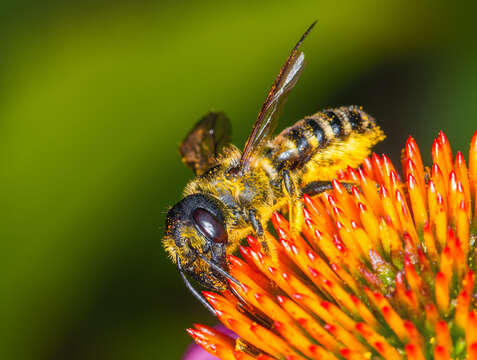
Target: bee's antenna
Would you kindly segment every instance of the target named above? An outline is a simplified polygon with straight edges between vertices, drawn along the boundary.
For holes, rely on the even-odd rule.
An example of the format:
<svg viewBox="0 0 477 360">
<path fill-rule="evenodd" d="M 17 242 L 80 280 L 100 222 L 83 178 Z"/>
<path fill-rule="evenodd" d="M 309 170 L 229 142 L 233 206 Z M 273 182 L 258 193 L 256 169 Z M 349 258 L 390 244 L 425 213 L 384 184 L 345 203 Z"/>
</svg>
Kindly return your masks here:
<svg viewBox="0 0 477 360">
<path fill-rule="evenodd" d="M 217 315 L 214 309 L 207 301 L 204 296 L 195 289 L 185 275 L 180 261 L 179 255 L 177 253 L 176 257 L 178 269 L 184 282 L 186 286 L 189 290 L 202 304 L 205 308 L 215 316 L 217 316 Z"/>
<path fill-rule="evenodd" d="M 205 257 L 201 254 L 197 252 L 197 253 L 201 259 L 205 262 L 216 271 L 222 275 L 236 284 L 240 286 L 241 284 L 238 280 L 224 270 L 219 266 L 214 263 Z"/>
</svg>

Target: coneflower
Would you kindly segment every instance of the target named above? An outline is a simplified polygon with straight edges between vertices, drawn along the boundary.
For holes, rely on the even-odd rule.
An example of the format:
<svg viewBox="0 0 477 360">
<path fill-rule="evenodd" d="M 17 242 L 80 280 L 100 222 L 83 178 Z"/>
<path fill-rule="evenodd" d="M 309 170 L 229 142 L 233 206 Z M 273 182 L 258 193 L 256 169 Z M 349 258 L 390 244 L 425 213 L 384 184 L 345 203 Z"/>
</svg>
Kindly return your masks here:
<svg viewBox="0 0 477 360">
<path fill-rule="evenodd" d="M 471 141 L 468 168 L 461 151 L 454 158 L 446 135 L 441 132 L 432 145 L 433 166 L 429 168 L 423 166 L 419 149 L 413 138 L 409 138 L 402 154 L 402 179 L 388 157 L 373 155 L 364 161 L 360 169 L 345 169 L 333 183 L 333 190 L 314 197 L 303 195 L 305 222 L 300 236 L 292 236 L 287 220 L 280 214 L 273 214 L 272 223 L 277 235 L 266 234 L 276 243 L 276 256 L 265 256 L 256 238 L 248 236 L 248 246 L 240 246 L 241 257 L 229 256 L 229 271 L 242 285 L 230 283 L 231 289 L 222 293 L 203 292 L 223 324 L 238 335 L 237 340 L 203 324 L 187 330 L 195 341 L 211 354 L 223 360 L 280 359 L 477 359 L 477 321 L 475 279 L 477 226 L 477 130 Z M 357 184 L 348 192 L 343 183 Z"/>
</svg>

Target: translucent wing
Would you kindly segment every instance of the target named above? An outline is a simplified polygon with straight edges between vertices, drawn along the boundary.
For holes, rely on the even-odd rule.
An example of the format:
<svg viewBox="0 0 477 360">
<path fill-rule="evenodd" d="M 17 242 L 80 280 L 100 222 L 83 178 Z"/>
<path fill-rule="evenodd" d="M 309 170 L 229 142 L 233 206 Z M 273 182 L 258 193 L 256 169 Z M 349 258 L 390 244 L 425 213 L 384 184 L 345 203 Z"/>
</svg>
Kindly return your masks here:
<svg viewBox="0 0 477 360">
<path fill-rule="evenodd" d="M 212 167 L 216 165 L 216 157 L 224 146 L 230 142 L 231 130 L 231 123 L 227 116 L 222 112 L 209 112 L 198 121 L 194 127 L 186 136 L 180 145 L 179 150 L 184 164 L 192 169 L 196 175 L 200 175 Z"/>
<path fill-rule="evenodd" d="M 240 171 L 246 170 L 253 155 L 265 142 L 272 134 L 276 126 L 280 109 L 286 100 L 290 91 L 295 85 L 304 67 L 304 53 L 298 50 L 301 44 L 316 23 L 316 20 L 306 31 L 295 46 L 280 71 L 273 84 L 259 113 L 250 135 L 245 145 L 240 162 L 239 167 Z"/>
</svg>

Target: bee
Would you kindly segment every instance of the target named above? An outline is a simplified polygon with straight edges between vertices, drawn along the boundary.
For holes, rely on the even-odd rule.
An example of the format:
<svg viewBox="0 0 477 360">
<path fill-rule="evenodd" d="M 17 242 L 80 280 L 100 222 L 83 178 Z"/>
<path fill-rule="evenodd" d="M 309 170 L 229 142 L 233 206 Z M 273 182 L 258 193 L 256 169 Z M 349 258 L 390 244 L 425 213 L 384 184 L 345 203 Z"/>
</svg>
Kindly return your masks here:
<svg viewBox="0 0 477 360">
<path fill-rule="evenodd" d="M 300 199 L 303 193 L 317 194 L 331 188 L 331 181 L 340 169 L 359 166 L 376 143 L 384 139 L 384 134 L 373 118 L 357 106 L 345 106 L 318 112 L 299 121 L 276 136 L 272 136 L 277 123 L 279 112 L 291 90 L 295 85 L 304 67 L 304 56 L 300 46 L 313 27 L 316 21 L 306 31 L 292 50 L 274 82 L 260 110 L 251 132 L 242 151 L 229 143 L 231 127 L 228 118 L 222 112 L 212 112 L 203 117 L 188 134 L 179 147 L 183 162 L 193 170 L 196 176 L 185 188 L 183 199 L 169 210 L 166 220 L 166 227 L 163 245 L 178 269 L 187 287 L 211 312 L 216 314 L 199 291 L 192 286 L 187 276 L 196 280 L 201 286 L 220 291 L 228 287 L 227 279 L 237 282 L 228 272 L 227 256 L 235 251 L 241 240 L 249 234 L 254 234 L 259 240 L 264 252 L 273 256 L 274 246 L 265 234 L 265 227 L 273 212 L 287 206 L 291 230 L 296 233 L 300 231 L 303 220 L 302 203 Z"/>
</svg>

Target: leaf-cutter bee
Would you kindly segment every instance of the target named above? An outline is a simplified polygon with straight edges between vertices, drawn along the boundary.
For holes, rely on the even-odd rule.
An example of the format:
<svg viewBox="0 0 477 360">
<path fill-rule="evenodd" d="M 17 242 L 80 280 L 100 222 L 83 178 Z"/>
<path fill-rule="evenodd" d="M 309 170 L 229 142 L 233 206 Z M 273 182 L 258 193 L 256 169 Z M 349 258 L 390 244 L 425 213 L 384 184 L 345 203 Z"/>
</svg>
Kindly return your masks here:
<svg viewBox="0 0 477 360">
<path fill-rule="evenodd" d="M 208 309 L 215 313 L 200 293 L 192 286 L 187 277 L 191 277 L 204 287 L 219 290 L 227 288 L 227 280 L 236 281 L 228 272 L 227 255 L 235 251 L 240 242 L 247 234 L 255 233 L 265 253 L 273 254 L 273 246 L 264 235 L 264 228 L 274 211 L 288 205 L 291 230 L 299 233 L 303 219 L 301 197 L 303 193 L 316 194 L 330 188 L 330 182 L 340 169 L 359 166 L 369 154 L 372 146 L 385 138 L 383 133 L 372 117 L 355 105 L 325 110 L 304 118 L 274 137 L 272 135 L 277 123 L 279 112 L 290 91 L 295 85 L 304 67 L 304 55 L 299 47 L 315 24 L 314 22 L 299 40 L 279 72 L 265 100 L 242 152 L 229 143 L 231 126 L 227 117 L 222 113 L 209 113 L 199 121 L 182 142 L 179 149 L 184 163 L 193 169 L 196 176 L 185 188 L 183 199 L 167 213 L 164 247 L 177 266 L 187 287 Z"/>
</svg>

